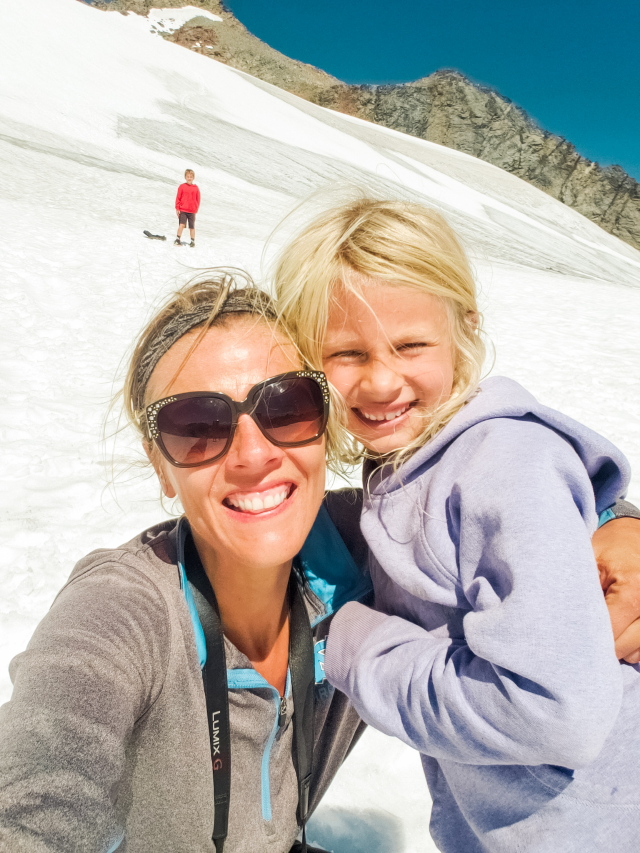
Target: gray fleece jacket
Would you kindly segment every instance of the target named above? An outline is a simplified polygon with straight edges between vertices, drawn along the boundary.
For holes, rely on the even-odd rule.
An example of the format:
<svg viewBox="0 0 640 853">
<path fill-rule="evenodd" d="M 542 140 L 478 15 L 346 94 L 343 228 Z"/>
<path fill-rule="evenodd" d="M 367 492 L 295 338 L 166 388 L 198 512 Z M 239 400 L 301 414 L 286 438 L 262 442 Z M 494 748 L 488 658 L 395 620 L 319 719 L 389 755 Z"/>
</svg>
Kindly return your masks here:
<svg viewBox="0 0 640 853">
<path fill-rule="evenodd" d="M 355 602 L 347 604 L 332 622 L 325 661 L 328 680 L 348 695 L 365 721 L 419 749 L 433 800 L 431 831 L 440 851 L 451 853 L 636 853 L 640 848 L 640 670 L 616 661 L 611 628 L 590 542 L 599 518 L 625 491 L 630 471 L 622 454 L 599 434 L 540 404 L 517 383 L 500 377 L 484 381 L 479 392 L 429 444 L 422 448 L 396 473 L 383 468 L 371 477 L 361 524 L 372 554 L 370 568 L 375 591 L 375 610 Z"/>
<path fill-rule="evenodd" d="M 197 614 L 190 611 L 182 582 L 175 520 L 151 528 L 118 549 L 95 551 L 79 562 L 25 650 L 12 661 L 13 696 L 0 710 L 0 851 L 6 853 L 184 853 L 213 853 L 214 796 L 205 702 L 200 663 Z M 232 777 L 229 831 L 224 853 L 287 853 L 296 837 L 297 781 L 292 757 L 293 705 L 289 689 L 286 725 L 278 728 L 279 697 L 238 649 L 226 641 L 232 744 Z M 355 710 L 324 680 L 323 659 L 326 632 L 333 612 L 345 602 L 367 596 L 371 581 L 362 571 L 365 549 L 358 525 L 360 505 L 353 495 L 329 494 L 298 560 L 304 576 L 303 591 L 314 633 L 316 656 L 316 738 L 310 808 L 314 809 L 363 727 Z"/>
</svg>

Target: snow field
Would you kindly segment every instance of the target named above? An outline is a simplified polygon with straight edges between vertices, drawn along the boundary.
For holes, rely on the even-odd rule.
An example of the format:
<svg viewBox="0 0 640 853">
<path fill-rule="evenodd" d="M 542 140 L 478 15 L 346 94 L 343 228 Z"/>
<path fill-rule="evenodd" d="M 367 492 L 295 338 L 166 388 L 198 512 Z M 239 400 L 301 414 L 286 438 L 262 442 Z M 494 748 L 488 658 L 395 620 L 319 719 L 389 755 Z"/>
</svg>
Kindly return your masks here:
<svg viewBox="0 0 640 853">
<path fill-rule="evenodd" d="M 0 703 L 10 696 L 8 661 L 21 650 L 78 558 L 95 547 L 113 547 L 164 516 L 154 481 L 127 462 L 141 455 L 126 431 L 104 444 L 101 435 L 115 377 L 133 338 L 160 297 L 199 269 L 219 265 L 243 266 L 260 279 L 262 245 L 280 219 L 309 193 L 325 186 L 345 183 L 438 206 L 460 230 L 477 267 L 488 333 L 497 348 L 496 370 L 520 381 L 539 397 L 605 434 L 626 452 L 635 471 L 640 470 L 640 287 L 640 254 L 539 191 L 474 158 L 327 111 L 152 35 L 148 19 L 98 11 L 71 0 L 3 0 L 0 40 L 0 197 L 11 229 L 0 253 L 0 386 L 3 402 L 0 414 L 0 582 Z M 428 852 L 426 788 L 417 755 L 393 740 L 369 731 L 343 768 L 312 823 L 310 838 L 340 853 Z M 175 192 L 186 167 L 194 167 L 204 201 L 196 223 L 196 249 L 173 247 Z M 166 244 L 142 237 L 144 229 L 168 235 Z M 635 476 L 629 497 L 640 504 L 640 480 Z M 108 486 L 113 466 L 119 478 L 115 490 Z"/>
<path fill-rule="evenodd" d="M 204 18 L 211 21 L 216 22 L 222 21 L 222 18 L 198 7 L 187 6 L 180 9 L 169 8 L 167 9 L 151 9 L 147 15 L 147 19 L 151 26 L 151 32 L 160 33 L 172 33 L 179 29 L 186 23 L 195 18 Z M 135 13 L 128 13 L 132 15 Z"/>
</svg>

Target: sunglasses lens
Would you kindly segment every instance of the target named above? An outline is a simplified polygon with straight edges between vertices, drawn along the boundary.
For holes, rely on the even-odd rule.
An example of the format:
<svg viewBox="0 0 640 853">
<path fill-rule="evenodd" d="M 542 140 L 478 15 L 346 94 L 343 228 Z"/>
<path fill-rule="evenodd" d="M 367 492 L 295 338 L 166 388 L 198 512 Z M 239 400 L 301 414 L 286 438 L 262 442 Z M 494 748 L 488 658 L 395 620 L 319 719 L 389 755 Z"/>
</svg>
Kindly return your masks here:
<svg viewBox="0 0 640 853">
<path fill-rule="evenodd" d="M 157 426 L 164 448 L 173 461 L 180 465 L 197 465 L 214 459 L 223 452 L 230 434 L 232 423 L 232 413 L 228 404 L 220 398 L 195 397 L 176 401 L 165 406 L 158 412 Z"/>
<path fill-rule="evenodd" d="M 324 402 L 321 388 L 312 378 L 296 377 L 272 383 L 263 388 L 258 399 L 254 415 L 260 426 L 274 443 L 287 445 L 310 442 L 319 437 L 324 430 Z"/>
</svg>

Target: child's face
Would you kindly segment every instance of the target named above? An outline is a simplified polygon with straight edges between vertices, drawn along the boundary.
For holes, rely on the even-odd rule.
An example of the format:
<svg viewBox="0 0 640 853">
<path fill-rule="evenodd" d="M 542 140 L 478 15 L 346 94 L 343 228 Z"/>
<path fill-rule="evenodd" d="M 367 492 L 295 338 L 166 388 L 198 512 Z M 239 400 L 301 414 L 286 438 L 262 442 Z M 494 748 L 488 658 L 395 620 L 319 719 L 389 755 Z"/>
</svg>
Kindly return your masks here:
<svg viewBox="0 0 640 853">
<path fill-rule="evenodd" d="M 194 174 L 192 173 L 186 173 L 185 175 L 185 179 L 186 183 L 191 184 L 193 183 L 194 178 Z"/>
<path fill-rule="evenodd" d="M 450 397 L 453 383 L 453 357 L 449 318 L 444 306 L 435 296 L 401 285 L 390 285 L 379 280 L 360 277 L 356 280 L 362 285 L 361 296 L 341 286 L 334 292 L 323 349 L 323 363 L 328 379 L 344 397 L 348 408 L 348 429 L 372 452 L 382 454 L 402 449 L 420 434 L 424 428 L 426 412 Z"/>
</svg>

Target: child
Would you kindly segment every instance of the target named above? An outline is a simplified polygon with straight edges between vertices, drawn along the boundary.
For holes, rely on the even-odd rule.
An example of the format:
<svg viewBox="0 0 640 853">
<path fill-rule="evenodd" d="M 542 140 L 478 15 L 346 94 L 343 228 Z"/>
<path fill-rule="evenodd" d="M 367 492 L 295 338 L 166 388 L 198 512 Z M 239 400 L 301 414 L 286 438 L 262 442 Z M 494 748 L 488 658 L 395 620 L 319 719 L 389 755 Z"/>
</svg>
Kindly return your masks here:
<svg viewBox="0 0 640 853">
<path fill-rule="evenodd" d="M 601 853 L 637 853 L 640 835 L 640 672 L 618 661 L 589 539 L 601 514 L 624 492 L 629 476 L 627 461 L 613 445 L 582 425 L 542 405 L 517 383 L 501 376 L 479 383 L 484 354 L 473 278 L 462 247 L 442 216 L 415 204 L 362 200 L 322 214 L 284 249 L 276 270 L 276 289 L 282 311 L 308 363 L 324 369 L 342 405 L 347 429 L 366 450 L 363 532 L 370 548 L 376 610 L 350 602 L 335 617 L 326 646 L 325 669 L 329 682 L 347 694 L 364 720 L 419 750 L 433 800 L 431 833 L 443 853 Z M 344 441 L 344 460 L 353 461 L 357 452 Z"/>
<path fill-rule="evenodd" d="M 185 183 L 181 184 L 178 190 L 175 204 L 176 210 L 179 220 L 179 225 L 174 245 L 181 245 L 181 236 L 186 225 L 188 224 L 191 238 L 190 247 L 195 247 L 195 222 L 200 203 L 200 192 L 198 187 L 194 183 L 195 174 L 193 170 L 187 169 L 185 172 Z"/>
</svg>

